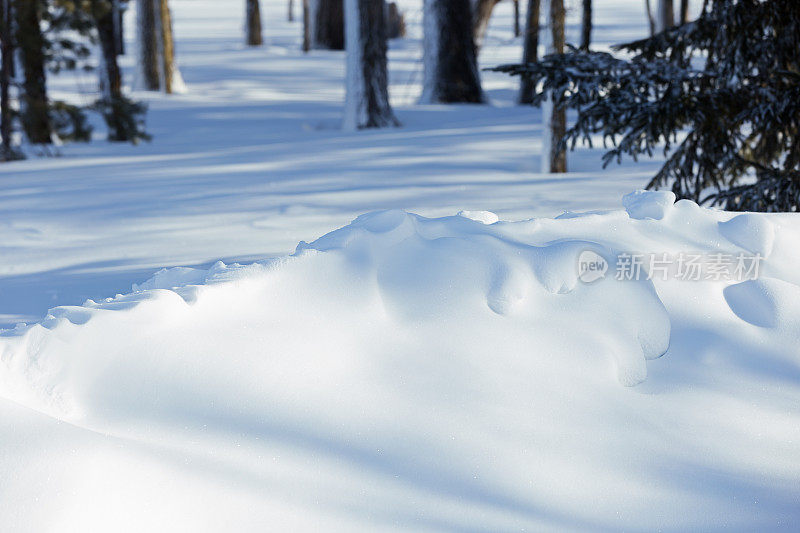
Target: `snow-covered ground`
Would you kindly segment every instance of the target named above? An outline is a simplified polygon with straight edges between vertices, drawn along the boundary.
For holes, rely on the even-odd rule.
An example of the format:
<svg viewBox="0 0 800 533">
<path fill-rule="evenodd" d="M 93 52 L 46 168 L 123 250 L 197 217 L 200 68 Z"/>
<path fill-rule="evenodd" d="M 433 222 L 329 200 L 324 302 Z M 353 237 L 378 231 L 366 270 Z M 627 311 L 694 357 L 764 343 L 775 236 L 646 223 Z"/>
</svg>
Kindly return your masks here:
<svg viewBox="0 0 800 533">
<path fill-rule="evenodd" d="M 484 75 L 492 106 L 416 106 L 421 81 L 420 6 L 405 1 L 411 37 L 391 44 L 392 99 L 404 128 L 346 134 L 338 129 L 343 103 L 343 53 L 299 53 L 299 25 L 284 22 L 285 3 L 265 2 L 265 49 L 242 48 L 243 2 L 173 0 L 179 57 L 189 93 L 173 97 L 148 96 L 153 143 L 140 146 L 67 146 L 61 156 L 0 166 L 0 322 L 11 327 L 0 339 L 0 531 L 279 531 L 798 530 L 800 517 L 800 222 L 796 215 L 740 215 L 708 210 L 662 193 L 623 195 L 645 184 L 657 161 L 599 170 L 599 151 L 575 152 L 567 176 L 539 175 L 539 111 L 513 106 L 515 83 L 502 75 Z M 597 40 L 612 42 L 645 34 L 641 1 L 597 1 Z M 501 2 L 480 58 L 484 66 L 518 59 L 519 43 L 510 36 L 511 4 Z M 63 95 L 91 85 L 89 78 L 62 77 L 52 83 Z M 756 280 L 735 272 L 736 260 L 763 256 Z M 680 279 L 683 258 L 699 257 L 703 272 Z M 646 273 L 633 280 L 624 260 L 644 257 Z M 646 260 L 671 259 L 664 273 Z M 718 275 L 722 256 L 734 264 Z"/>
<path fill-rule="evenodd" d="M 540 111 L 513 105 L 517 82 L 504 75 L 483 73 L 492 106 L 416 106 L 422 84 L 421 2 L 406 2 L 410 38 L 390 43 L 391 96 L 403 128 L 344 134 L 340 129 L 344 99 L 344 52 L 314 51 L 305 57 L 300 50 L 300 24 L 285 22 L 285 0 L 264 3 L 265 48 L 243 48 L 244 0 L 173 0 L 178 59 L 190 93 L 169 98 L 141 92 L 135 95 L 149 102 L 148 127 L 154 142 L 137 146 L 111 146 L 103 140 L 105 128 L 100 124 L 94 144 L 66 146 L 60 158 L 36 158 L 0 167 L 0 327 L 39 320 L 48 307 L 124 292 L 163 265 L 209 265 L 218 259 L 244 261 L 291 252 L 298 241 L 315 238 L 372 209 L 403 208 L 428 216 L 451 215 L 463 209 L 489 209 L 510 220 L 574 210 L 614 207 L 622 194 L 644 185 L 657 167 L 653 162 L 598 172 L 600 151 L 575 153 L 570 159 L 572 173 L 556 177 L 539 174 Z M 643 12 L 637 2 L 610 1 L 598 13 L 597 39 L 606 42 L 644 35 Z M 480 59 L 484 67 L 519 60 L 520 45 L 511 32 L 511 2 L 500 3 Z M 54 96 L 93 100 L 94 74 L 61 77 L 53 82 Z M 130 15 L 128 37 L 133 35 L 134 18 Z M 132 53 L 123 62 L 132 67 Z"/>
</svg>

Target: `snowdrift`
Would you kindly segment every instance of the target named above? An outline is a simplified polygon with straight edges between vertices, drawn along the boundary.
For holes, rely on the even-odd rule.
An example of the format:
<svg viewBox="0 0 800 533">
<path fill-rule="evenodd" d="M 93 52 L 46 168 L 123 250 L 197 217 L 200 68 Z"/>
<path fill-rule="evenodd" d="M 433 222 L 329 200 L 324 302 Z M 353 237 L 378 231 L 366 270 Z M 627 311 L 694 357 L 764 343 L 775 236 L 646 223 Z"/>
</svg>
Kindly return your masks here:
<svg viewBox="0 0 800 533">
<path fill-rule="evenodd" d="M 800 229 L 796 215 L 734 214 L 708 210 L 665 193 L 638 192 L 623 199 L 625 210 L 506 223 L 483 211 L 432 220 L 398 210 L 367 214 L 282 258 L 249 264 L 162 270 L 127 294 L 80 306 L 52 308 L 41 323 L 4 331 L 0 337 L 0 394 L 9 425 L 0 426 L 0 472 L 13 481 L 0 492 L 0 521 L 24 529 L 96 528 L 122 525 L 133 530 L 226 526 L 342 529 L 516 530 L 522 528 L 718 528 L 793 529 L 800 519 Z M 759 270 L 738 278 L 714 276 L 711 259 L 757 258 Z M 679 279 L 683 254 L 701 257 L 704 267 L 697 278 Z M 42 514 L 26 497 L 35 486 L 51 510 Z M 27 469 L 31 460 L 57 482 L 53 488 Z M 639 256 L 645 258 L 640 276 L 619 266 Z M 82 461 L 64 457 L 70 447 L 82 455 Z M 16 450 L 38 442 L 22 459 Z M 40 445 L 56 438 L 65 449 Z"/>
</svg>

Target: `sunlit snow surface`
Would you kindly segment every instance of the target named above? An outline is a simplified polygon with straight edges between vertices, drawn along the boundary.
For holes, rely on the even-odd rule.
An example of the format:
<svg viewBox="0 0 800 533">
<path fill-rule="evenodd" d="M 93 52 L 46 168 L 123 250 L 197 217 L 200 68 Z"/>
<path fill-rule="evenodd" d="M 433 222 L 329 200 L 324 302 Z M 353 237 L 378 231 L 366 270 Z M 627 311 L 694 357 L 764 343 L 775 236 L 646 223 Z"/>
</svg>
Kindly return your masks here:
<svg viewBox="0 0 800 533">
<path fill-rule="evenodd" d="M 0 326 L 0 409 L 0 531 L 296 531 L 797 530 L 800 515 L 800 225 L 796 215 L 739 215 L 706 210 L 663 194 L 626 194 L 648 182 L 659 161 L 600 168 L 600 149 L 572 152 L 567 175 L 540 175 L 540 111 L 513 106 L 517 82 L 501 74 L 481 73 L 491 106 L 422 106 L 421 2 L 403 1 L 410 37 L 390 43 L 391 98 L 403 128 L 366 132 L 342 132 L 345 56 L 340 52 L 300 52 L 300 24 L 285 22 L 285 1 L 262 1 L 266 47 L 243 48 L 244 1 L 172 0 L 179 62 L 189 91 L 176 96 L 135 93 L 149 103 L 148 128 L 155 138 L 142 146 L 107 145 L 100 124 L 94 144 L 63 146 L 61 156 L 0 165 Z M 616 280 L 613 261 L 623 254 L 760 254 L 765 258 L 757 280 Z M 647 34 L 642 1 L 596 0 L 595 38 L 600 47 Z M 520 42 L 511 35 L 511 2 L 499 3 L 479 58 L 483 67 L 520 59 Z M 69 73 L 49 80 L 54 96 L 91 102 L 95 76 Z M 609 262 L 603 277 L 587 283 L 577 268 L 581 256 Z M 577 37 L 579 9 L 570 9 L 567 33 Z M 132 83 L 133 54 L 124 57 L 127 84 Z"/>
<path fill-rule="evenodd" d="M 125 295 L 52 310 L 41 324 L 6 331 L 0 339 L 0 390 L 11 403 L 3 402 L 0 510 L 4 523 L 42 529 L 173 529 L 424 530 L 503 531 L 546 528 L 791 530 L 798 523 L 800 490 L 800 272 L 800 225 L 789 215 L 733 215 L 700 208 L 688 201 L 666 206 L 659 194 L 638 194 L 635 209 L 488 224 L 462 216 L 427 218 L 401 211 L 373 212 L 311 243 L 301 243 L 291 256 L 247 264 L 163 270 Z M 766 236 L 775 241 L 756 281 L 617 280 L 612 266 L 604 277 L 588 284 L 578 279 L 578 257 L 587 249 L 610 261 L 620 252 L 750 253 L 722 235 L 736 225 L 738 239 L 764 250 Z"/>
</svg>

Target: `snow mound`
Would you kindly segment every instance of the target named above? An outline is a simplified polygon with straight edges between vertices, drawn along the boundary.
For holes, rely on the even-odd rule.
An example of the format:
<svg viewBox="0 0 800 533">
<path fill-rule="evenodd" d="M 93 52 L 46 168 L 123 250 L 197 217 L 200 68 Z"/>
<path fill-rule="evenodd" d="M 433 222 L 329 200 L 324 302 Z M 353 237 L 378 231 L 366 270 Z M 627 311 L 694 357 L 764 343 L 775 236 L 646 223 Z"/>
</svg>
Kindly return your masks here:
<svg viewBox="0 0 800 533">
<path fill-rule="evenodd" d="M 152 457 L 182 470 L 170 479 L 176 494 L 195 494 L 198 475 L 210 501 L 225 500 L 228 509 L 259 508 L 260 500 L 274 501 L 285 520 L 330 510 L 370 529 L 380 529 L 363 507 L 353 510 L 350 502 L 407 512 L 410 530 L 426 512 L 452 529 L 478 522 L 483 530 L 558 529 L 597 523 L 606 529 L 706 529 L 709 512 L 743 528 L 796 518 L 800 467 L 795 444 L 800 438 L 800 412 L 786 399 L 799 396 L 800 285 L 790 258 L 776 246 L 758 280 L 625 279 L 617 274 L 619 258 L 637 253 L 694 251 L 706 254 L 734 253 L 741 248 L 722 236 L 726 214 L 683 201 L 669 208 L 663 197 L 639 194 L 633 212 L 654 219 L 642 225 L 628 211 L 576 213 L 564 218 L 491 223 L 462 216 L 428 218 L 397 210 L 368 213 L 310 243 L 301 242 L 293 255 L 244 265 L 217 263 L 208 269 L 174 268 L 161 270 L 128 294 L 50 310 L 43 322 L 0 332 L 0 396 L 100 435 L 111 435 L 132 447 L 101 445 L 116 473 L 131 482 L 131 494 L 145 494 L 165 481 Z M 78 501 L 93 501 L 104 493 L 80 477 L 63 489 Z M 800 232 L 786 220 L 775 225 L 776 242 L 796 242 Z M 170 496 L 149 506 L 167 514 L 175 500 Z M 679 211 L 681 216 L 660 216 L 655 206 Z M 137 464 L 149 464 L 147 476 L 136 476 Z M 296 489 L 286 489 L 287 480 L 298 478 Z M 232 485 L 248 497 L 231 496 Z"/>
<path fill-rule="evenodd" d="M 623 197 L 622 203 L 631 218 L 640 220 L 645 219 L 650 219 L 659 220 L 663 219 L 672 207 L 676 199 L 676 195 L 670 191 L 652 191 L 638 190 Z"/>
<path fill-rule="evenodd" d="M 463 210 L 458 213 L 459 216 L 487 224 L 492 224 L 499 221 L 499 217 L 495 213 L 488 211 L 471 211 Z"/>
<path fill-rule="evenodd" d="M 782 325 L 786 326 L 793 325 L 796 329 L 800 328 L 800 286 L 780 280 L 769 278 L 762 278 L 755 280 L 750 280 L 726 287 L 724 291 L 725 298 L 733 312 L 743 320 L 757 326 L 772 328 Z"/>
<path fill-rule="evenodd" d="M 773 224 L 763 216 L 751 213 L 745 213 L 734 217 L 727 221 L 718 223 L 720 234 L 733 243 L 754 254 L 759 254 L 763 257 L 769 256 L 772 250 L 775 237 L 775 230 Z"/>
</svg>

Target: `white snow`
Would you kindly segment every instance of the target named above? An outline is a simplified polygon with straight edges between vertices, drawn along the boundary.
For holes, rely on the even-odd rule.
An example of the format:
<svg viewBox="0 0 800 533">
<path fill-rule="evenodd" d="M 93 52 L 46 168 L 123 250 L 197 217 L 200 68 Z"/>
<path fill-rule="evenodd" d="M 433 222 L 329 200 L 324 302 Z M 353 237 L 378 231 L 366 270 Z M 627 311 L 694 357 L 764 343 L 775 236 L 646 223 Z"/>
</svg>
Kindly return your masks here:
<svg viewBox="0 0 800 533">
<path fill-rule="evenodd" d="M 638 190 L 623 197 L 622 203 L 631 218 L 640 220 L 647 219 L 661 220 L 671 209 L 676 200 L 676 195 L 670 191 L 652 191 Z"/>
<path fill-rule="evenodd" d="M 634 529 L 779 529 L 798 520 L 800 399 L 800 275 L 777 248 L 764 263 L 765 278 L 753 281 L 616 280 L 613 269 L 589 284 L 578 280 L 578 262 L 587 250 L 610 263 L 619 250 L 736 252 L 735 245 L 720 248 L 722 212 L 681 205 L 682 216 L 639 222 L 623 211 L 490 224 L 460 216 L 426 218 L 396 210 L 369 213 L 282 258 L 201 269 L 164 269 L 131 293 L 77 307 L 55 307 L 41 324 L 9 330 L 0 339 L 2 396 L 53 418 L 49 419 L 4 402 L 0 405 L 23 429 L 4 430 L 6 453 L 0 467 L 24 488 L 45 495 L 50 511 L 44 516 L 9 492 L 0 501 L 0 512 L 12 526 L 30 523 L 49 528 L 63 519 L 90 528 L 116 522 L 121 511 L 130 530 L 192 525 L 206 530 L 229 519 L 241 529 L 258 529 L 269 523 L 297 529 L 462 529 L 493 530 L 596 527 Z M 775 226 L 783 241 L 800 244 L 800 224 Z M 53 481 L 47 487 L 21 466 L 30 460 Z M 658 196 L 639 198 L 642 209 L 661 205 Z M 58 443 L 23 451 L 25 441 Z M 71 446 L 80 453 L 65 462 L 62 449 Z M 210 506 L 189 506 L 193 500 L 216 502 Z M 79 510 L 99 505 L 100 516 Z M 124 478 L 124 491 L 112 490 Z"/>
<path fill-rule="evenodd" d="M 754 214 L 747 213 L 738 215 L 725 222 L 720 222 L 720 233 L 727 239 L 735 244 L 752 253 L 767 257 L 771 252 L 774 244 L 775 232 L 773 224 L 763 217 Z"/>
<path fill-rule="evenodd" d="M 498 215 L 489 211 L 475 211 L 463 210 L 459 212 L 458 211 L 458 215 L 469 219 L 481 222 L 484 224 L 492 224 L 498 221 L 499 219 Z"/>
<path fill-rule="evenodd" d="M 285 1 L 262 2 L 268 46 L 256 50 L 242 45 L 241 9 L 208 0 L 172 0 L 178 59 L 191 91 L 177 96 L 136 93 L 150 104 L 149 127 L 156 139 L 143 146 L 67 145 L 60 156 L 0 165 L 0 324 L 0 421 L 0 529 L 4 531 L 243 531 L 796 530 L 800 517 L 800 222 L 795 214 L 736 214 L 706 209 L 663 193 L 629 193 L 652 177 L 659 161 L 600 170 L 599 150 L 570 153 L 569 174 L 540 175 L 541 112 L 513 106 L 517 83 L 505 76 L 482 72 L 489 106 L 416 106 L 421 89 L 420 6 L 405 1 L 410 38 L 390 44 L 391 100 L 404 128 L 368 132 L 342 132 L 345 58 L 341 52 L 300 52 L 300 23 L 285 23 Z M 627 254 L 763 255 L 757 279 L 617 279 L 617 262 Z M 595 1 L 600 45 L 646 35 L 641 2 Z M 511 3 L 501 2 L 481 51 L 482 66 L 517 60 L 522 51 L 511 35 Z M 94 87 L 94 80 L 78 73 L 52 79 L 54 95 L 80 99 L 75 87 Z"/>
</svg>

